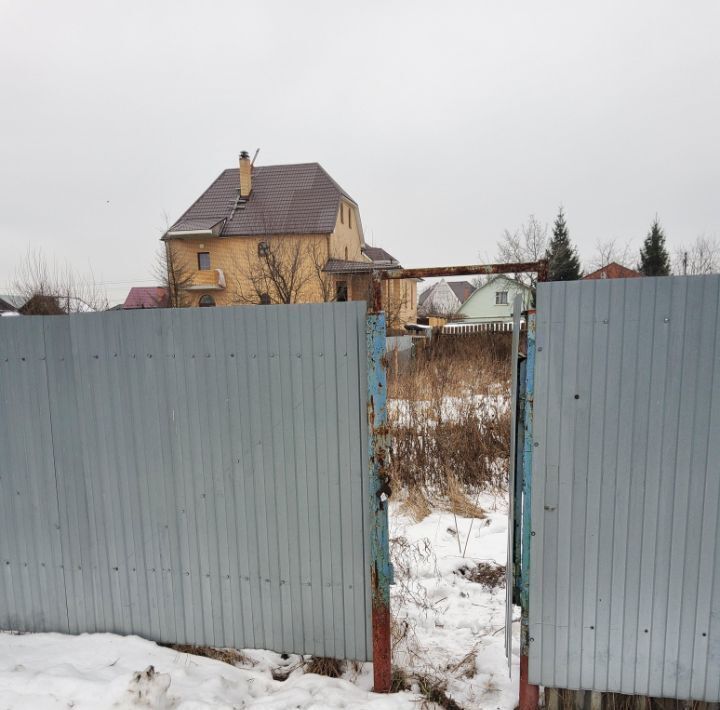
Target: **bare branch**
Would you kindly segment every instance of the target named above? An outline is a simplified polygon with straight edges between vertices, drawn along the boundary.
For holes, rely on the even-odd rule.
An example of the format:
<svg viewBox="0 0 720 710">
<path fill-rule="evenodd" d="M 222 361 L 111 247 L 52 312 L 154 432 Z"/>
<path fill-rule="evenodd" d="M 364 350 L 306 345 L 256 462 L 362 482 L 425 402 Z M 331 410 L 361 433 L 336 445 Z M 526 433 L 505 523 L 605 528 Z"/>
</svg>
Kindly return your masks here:
<svg viewBox="0 0 720 710">
<path fill-rule="evenodd" d="M 540 223 L 534 215 L 530 215 L 527 222 L 513 232 L 506 229 L 497 244 L 497 261 L 502 263 L 525 262 L 534 262 L 544 258 L 547 250 L 547 238 L 548 226 Z M 537 278 L 536 274 L 517 274 L 512 277 L 520 283 L 535 289 Z"/>
<path fill-rule="evenodd" d="M 632 261 L 632 251 L 630 242 L 622 242 L 617 239 L 609 239 L 596 241 L 595 250 L 593 256 L 588 263 L 587 271 L 590 272 L 596 271 L 614 262 L 629 268 L 635 268 L 630 265 Z"/>
<path fill-rule="evenodd" d="M 678 247 L 673 254 L 673 273 L 691 275 L 720 273 L 720 242 L 713 236 L 700 235 L 687 247 Z"/>
<path fill-rule="evenodd" d="M 49 262 L 42 250 L 33 251 L 29 249 L 17 269 L 13 283 L 13 290 L 25 301 L 28 314 L 51 314 L 98 311 L 108 309 L 107 296 L 97 284 L 92 273 L 85 277 L 80 276 L 67 264 L 60 264 L 55 261 Z"/>
<path fill-rule="evenodd" d="M 154 271 L 155 278 L 163 285 L 168 295 L 168 305 L 172 308 L 188 307 L 191 303 L 186 289 L 192 284 L 193 269 L 187 259 L 182 252 L 171 239 L 161 243 L 156 259 Z"/>
</svg>

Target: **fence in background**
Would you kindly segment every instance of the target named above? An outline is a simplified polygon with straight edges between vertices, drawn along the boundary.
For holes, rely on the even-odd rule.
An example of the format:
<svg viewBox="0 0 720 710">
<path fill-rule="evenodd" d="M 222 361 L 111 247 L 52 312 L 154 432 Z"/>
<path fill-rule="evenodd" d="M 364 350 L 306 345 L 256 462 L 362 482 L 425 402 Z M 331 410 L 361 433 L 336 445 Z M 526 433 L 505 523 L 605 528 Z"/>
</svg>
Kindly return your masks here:
<svg viewBox="0 0 720 710">
<path fill-rule="evenodd" d="M 529 682 L 551 687 L 714 702 L 720 701 L 720 331 L 720 276 L 539 283 L 537 293 L 537 321 L 531 523 L 529 570 Z"/>
<path fill-rule="evenodd" d="M 24 631 L 115 632 L 170 642 L 258 648 L 367 660 L 372 657 L 371 634 L 367 401 L 368 371 L 365 303 L 356 302 L 316 305 L 136 311 L 57 317 L 5 318 L 0 324 L 0 628 Z"/>
<path fill-rule="evenodd" d="M 512 332 L 514 326 L 513 322 L 497 321 L 495 322 L 471 323 L 448 323 L 443 326 L 442 331 L 443 334 L 456 335 L 491 332 Z M 524 332 L 526 325 L 524 317 L 520 322 L 520 330 Z"/>
</svg>

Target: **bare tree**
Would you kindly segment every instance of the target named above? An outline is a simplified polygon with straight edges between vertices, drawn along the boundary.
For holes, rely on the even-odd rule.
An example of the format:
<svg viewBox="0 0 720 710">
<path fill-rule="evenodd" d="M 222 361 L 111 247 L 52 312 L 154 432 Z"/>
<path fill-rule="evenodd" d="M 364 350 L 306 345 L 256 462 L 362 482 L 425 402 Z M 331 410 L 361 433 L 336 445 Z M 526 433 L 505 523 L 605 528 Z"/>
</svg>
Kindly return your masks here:
<svg viewBox="0 0 720 710">
<path fill-rule="evenodd" d="M 527 222 L 512 232 L 506 229 L 497 244 L 497 260 L 502 263 L 523 262 L 533 262 L 544 258 L 547 250 L 547 238 L 548 226 L 542 224 L 531 214 L 528 218 Z M 536 274 L 515 274 L 512 278 L 525 285 L 535 289 L 537 278 Z"/>
<path fill-rule="evenodd" d="M 311 265 L 308 260 L 308 247 L 302 238 L 276 237 L 263 237 L 257 243 L 257 250 L 251 249 L 245 250 L 244 256 L 235 260 L 231 285 L 234 300 L 239 303 L 254 304 L 278 303 L 283 304 L 298 303 L 313 275 Z"/>
<path fill-rule="evenodd" d="M 389 328 L 395 331 L 402 330 L 402 311 L 409 306 L 408 300 L 410 293 L 409 282 L 394 279 L 383 281 L 383 301 L 382 305 L 386 316 L 386 321 Z"/>
<path fill-rule="evenodd" d="M 673 254 L 673 271 L 678 274 L 685 274 L 690 275 L 720 273 L 720 244 L 716 238 L 700 235 L 687 247 L 678 247 Z"/>
<path fill-rule="evenodd" d="M 629 242 L 622 242 L 617 239 L 609 239 L 596 241 L 595 250 L 593 256 L 588 263 L 588 271 L 591 272 L 601 269 L 614 262 L 630 268 L 629 265 L 632 261 L 632 250 Z"/>
<path fill-rule="evenodd" d="M 154 275 L 165 289 L 168 297 L 168 306 L 172 308 L 188 307 L 190 302 L 187 289 L 192 283 L 193 270 L 187 258 L 171 239 L 161 243 L 156 259 L 154 270 Z"/>
<path fill-rule="evenodd" d="M 321 242 L 313 240 L 307 247 L 307 255 L 310 261 L 313 280 L 323 301 L 328 302 L 336 300 L 337 295 L 335 278 L 325 270 L 327 262 L 327 250 L 323 248 Z"/>
<path fill-rule="evenodd" d="M 16 271 L 12 287 L 16 294 L 25 301 L 25 312 L 30 315 L 63 314 L 104 310 L 108 308 L 107 296 L 97 284 L 91 272 L 87 277 L 80 276 L 67 264 L 60 264 L 55 261 L 50 262 L 41 250 L 29 249 Z"/>
</svg>

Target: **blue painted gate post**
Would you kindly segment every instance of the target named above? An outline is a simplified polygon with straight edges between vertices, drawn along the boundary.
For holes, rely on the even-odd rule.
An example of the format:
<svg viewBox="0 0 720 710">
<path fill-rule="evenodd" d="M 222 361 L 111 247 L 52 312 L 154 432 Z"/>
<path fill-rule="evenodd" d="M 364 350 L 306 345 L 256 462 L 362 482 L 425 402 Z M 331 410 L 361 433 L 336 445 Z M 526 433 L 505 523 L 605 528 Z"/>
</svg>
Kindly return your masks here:
<svg viewBox="0 0 720 710">
<path fill-rule="evenodd" d="M 530 539 L 532 534 L 531 503 L 534 441 L 533 427 L 534 421 L 535 364 L 536 352 L 536 311 L 529 311 L 527 317 L 527 339 L 525 369 L 523 418 L 522 422 L 523 438 L 522 466 L 521 470 L 522 480 L 522 503 L 520 585 L 521 623 L 520 688 L 519 699 L 519 710 L 537 710 L 539 703 L 539 687 L 528 683 L 528 653 L 530 640 L 529 635 L 529 602 Z"/>
<path fill-rule="evenodd" d="M 391 493 L 387 473 L 388 439 L 387 423 L 386 322 L 382 306 L 381 282 L 378 274 L 373 274 L 371 309 L 368 314 L 366 327 L 368 367 L 368 425 L 370 522 L 372 630 L 373 650 L 374 692 L 390 692 L 391 686 L 390 599 L 390 585 L 392 574 L 389 551 L 388 499 Z"/>
</svg>

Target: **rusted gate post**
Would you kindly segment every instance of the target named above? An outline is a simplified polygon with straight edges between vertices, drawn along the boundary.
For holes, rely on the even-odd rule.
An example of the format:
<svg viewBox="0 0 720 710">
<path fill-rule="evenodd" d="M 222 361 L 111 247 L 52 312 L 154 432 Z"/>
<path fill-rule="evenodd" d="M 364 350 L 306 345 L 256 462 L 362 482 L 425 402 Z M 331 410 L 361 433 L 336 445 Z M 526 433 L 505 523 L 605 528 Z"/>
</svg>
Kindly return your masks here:
<svg viewBox="0 0 720 710">
<path fill-rule="evenodd" d="M 382 310 L 382 284 L 379 274 L 374 273 L 371 286 L 372 292 L 366 327 L 368 366 L 368 422 L 370 521 L 372 628 L 374 683 L 374 692 L 389 692 L 391 688 L 390 602 L 389 591 L 392 574 L 389 551 L 388 500 L 391 492 L 387 475 L 387 460 L 388 444 L 387 419 L 386 330 L 385 314 Z"/>
<path fill-rule="evenodd" d="M 520 669 L 519 710 L 537 710 L 539 702 L 539 687 L 528 683 L 528 660 L 529 644 L 533 641 L 529 636 L 529 591 L 530 545 L 532 532 L 531 505 L 534 438 L 533 432 L 535 359 L 536 353 L 536 311 L 529 311 L 527 315 L 527 340 L 525 365 L 524 402 L 522 425 L 523 446 L 522 459 L 522 523 L 520 600 L 521 608 L 521 644 Z"/>
</svg>

